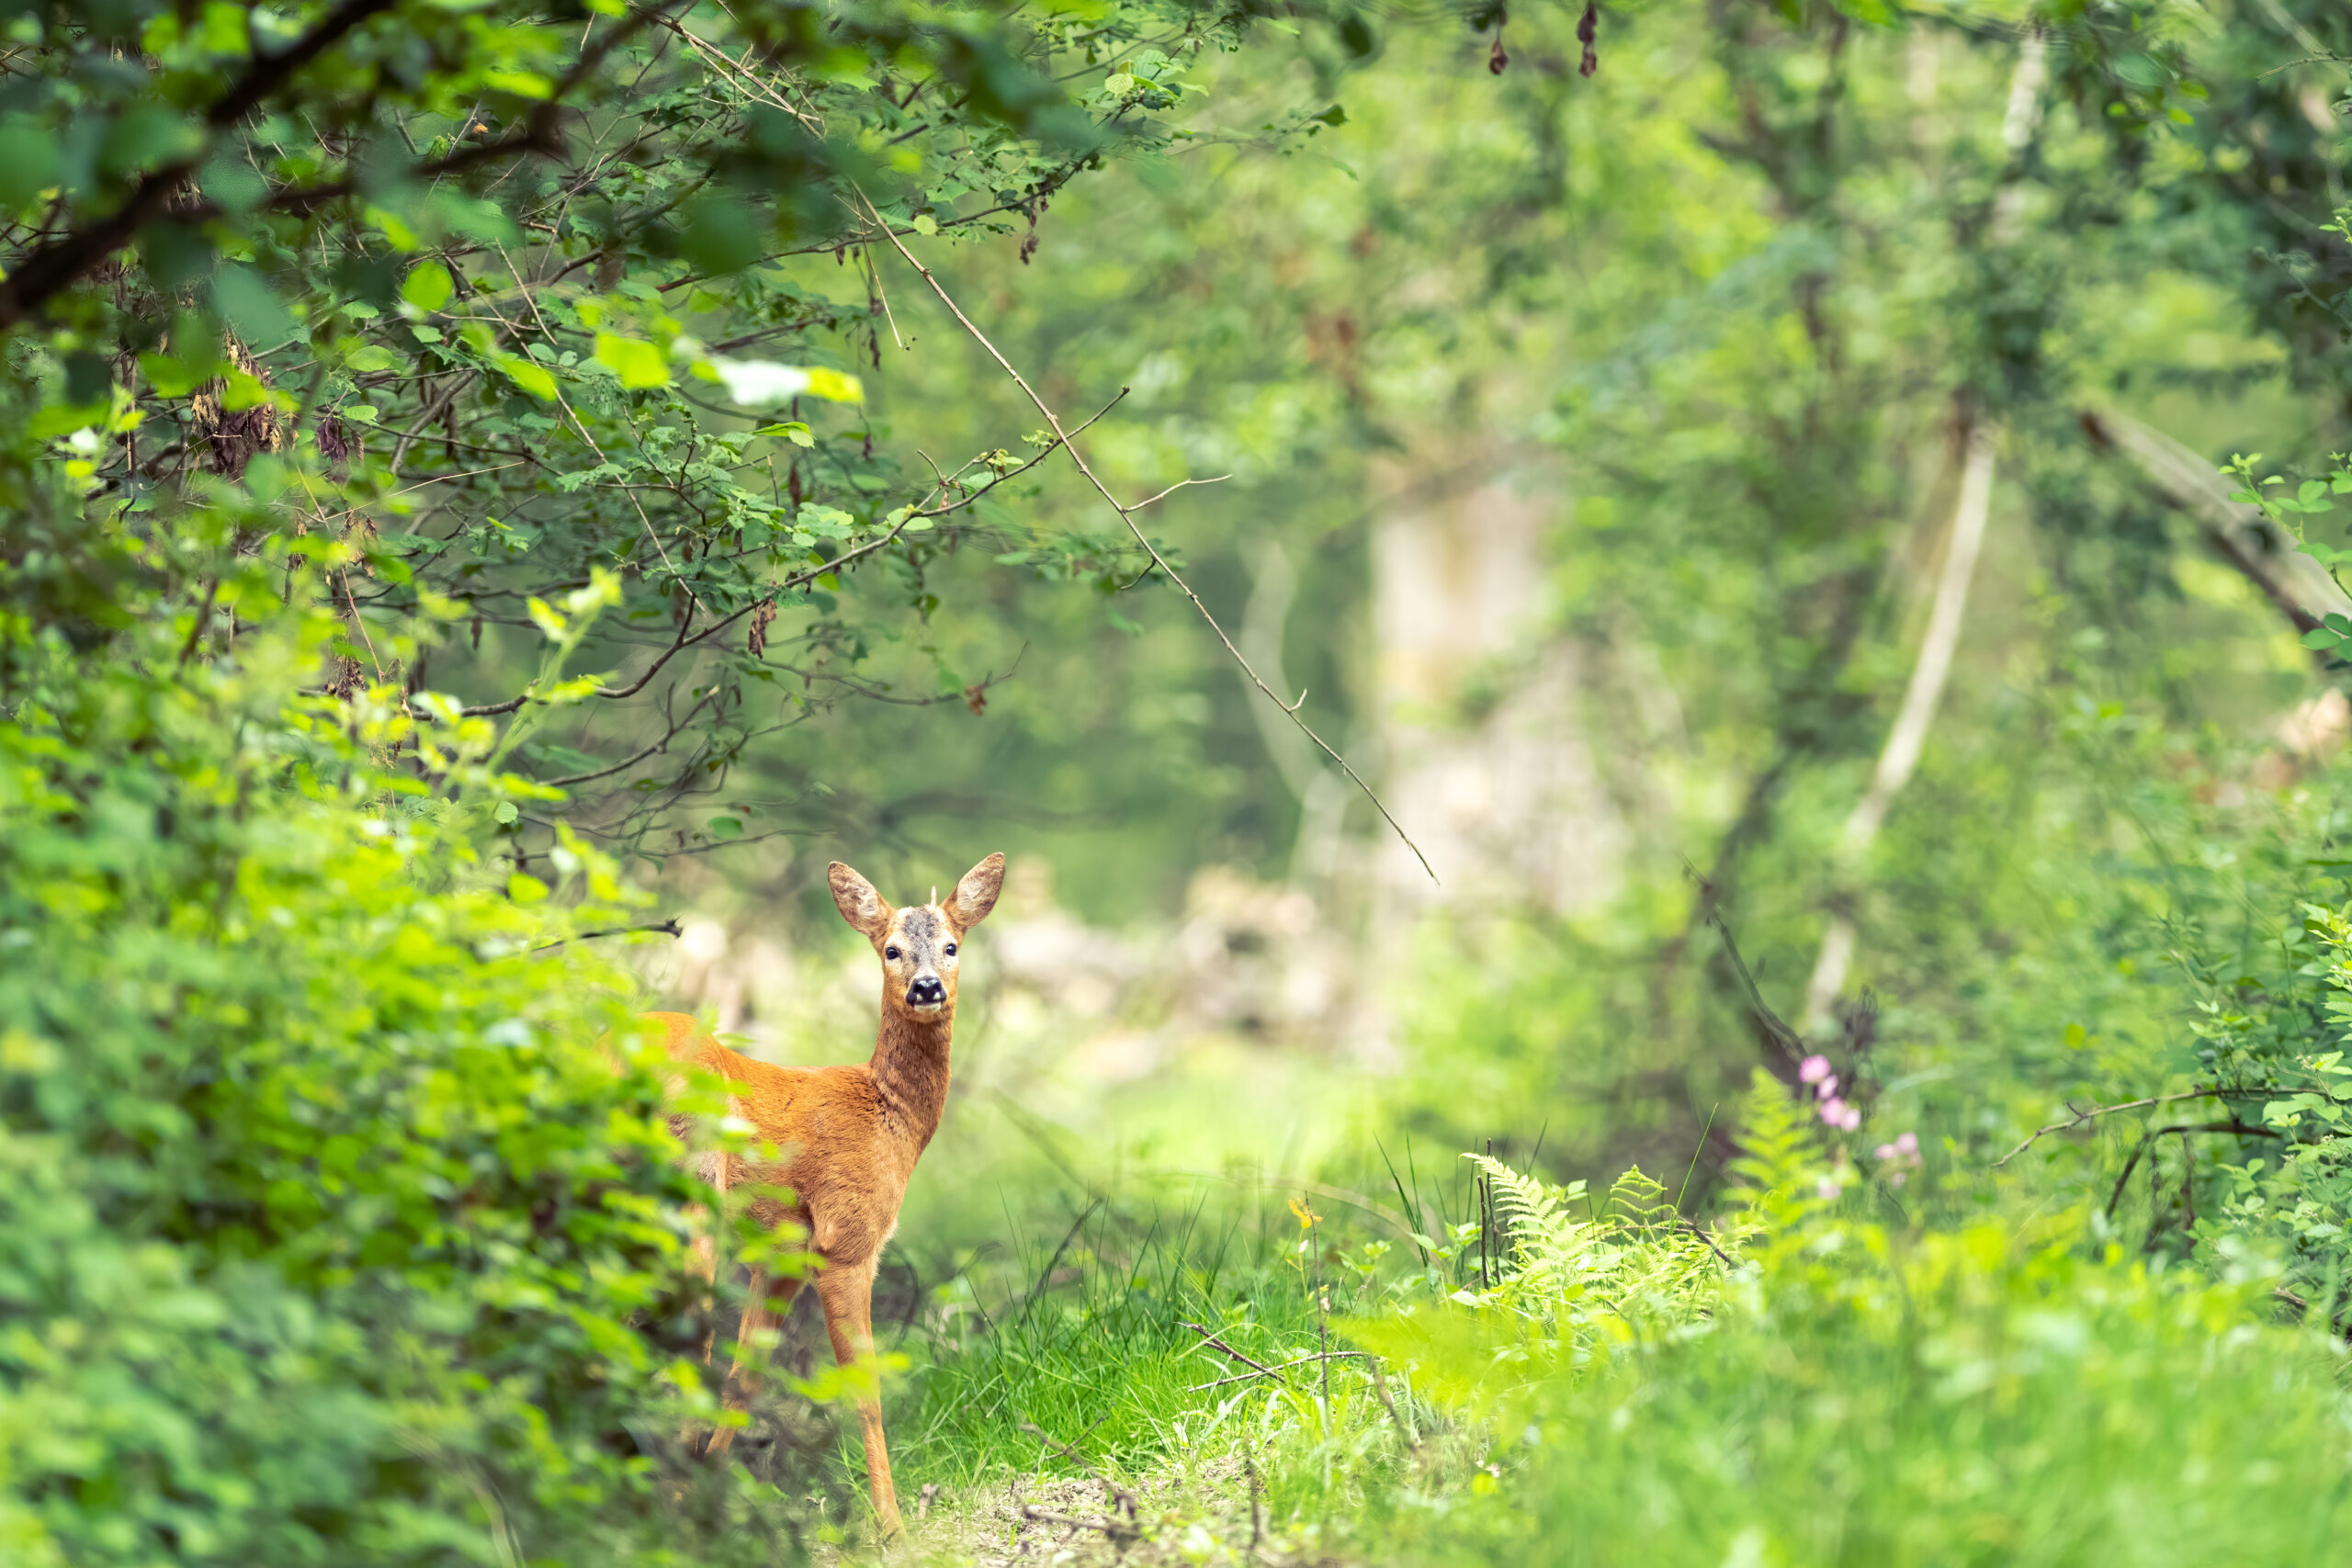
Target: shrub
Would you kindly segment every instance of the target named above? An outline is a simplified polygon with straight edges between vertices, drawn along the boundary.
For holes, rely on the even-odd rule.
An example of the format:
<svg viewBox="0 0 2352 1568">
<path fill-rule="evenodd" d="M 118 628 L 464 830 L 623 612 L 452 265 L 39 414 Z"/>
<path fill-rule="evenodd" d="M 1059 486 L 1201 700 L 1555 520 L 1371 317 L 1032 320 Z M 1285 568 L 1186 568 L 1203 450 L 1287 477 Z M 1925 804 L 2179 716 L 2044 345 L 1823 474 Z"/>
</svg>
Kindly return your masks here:
<svg viewBox="0 0 2352 1568">
<path fill-rule="evenodd" d="M 0 1559 L 21 1564 L 620 1562 L 771 1560 L 785 1522 L 734 1473 L 693 1490 L 707 1535 L 662 1505 L 659 1434 L 678 1422 L 703 1325 L 676 1215 L 696 1194 L 661 1123 L 658 1085 L 594 1044 L 623 1015 L 629 987 L 591 944 L 548 945 L 615 918 L 624 898 L 608 863 L 571 839 L 532 870 L 484 857 L 474 840 L 508 797 L 486 735 L 453 730 L 436 790 L 379 764 L 404 738 L 397 690 L 349 706 L 301 694 L 331 628 L 301 592 L 281 609 L 278 560 L 248 556 L 218 589 L 243 620 L 234 660 L 183 661 L 189 619 L 162 613 L 155 553 L 110 525 L 43 529 L 17 513 L 0 563 Z M 78 616 L 55 614 L 55 594 L 110 583 Z M 187 532 L 231 524 L 198 513 Z"/>
</svg>

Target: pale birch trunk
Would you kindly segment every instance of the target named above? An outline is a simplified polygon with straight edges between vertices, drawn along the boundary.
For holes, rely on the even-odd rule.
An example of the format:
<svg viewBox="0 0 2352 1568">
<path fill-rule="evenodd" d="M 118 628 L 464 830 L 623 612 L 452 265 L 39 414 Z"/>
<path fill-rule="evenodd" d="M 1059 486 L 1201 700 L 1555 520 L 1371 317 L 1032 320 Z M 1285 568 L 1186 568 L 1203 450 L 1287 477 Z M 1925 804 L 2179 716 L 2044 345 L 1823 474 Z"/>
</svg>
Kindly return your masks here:
<svg viewBox="0 0 2352 1568">
<path fill-rule="evenodd" d="M 1965 416 L 1962 476 L 1950 539 L 1928 628 L 1899 710 L 1863 795 L 1848 818 L 1835 852 L 1833 878 L 1840 891 L 1849 893 L 1862 873 L 1868 854 L 1895 797 L 1914 773 L 1951 669 L 1989 510 L 1995 467 L 1996 430 L 1972 409 Z M 2010 81 L 2001 131 L 2009 168 L 1996 196 L 1988 243 L 2003 246 L 2015 241 L 2022 223 L 2025 193 L 2021 179 L 2023 156 L 2039 130 L 2047 67 L 2047 37 L 2038 29 L 2027 35 Z M 1832 1010 L 1850 968 L 1859 932 L 1849 906 L 1834 908 L 1806 989 L 1800 1018 L 1801 1032 L 1817 1035 L 1832 1022 Z"/>
</svg>

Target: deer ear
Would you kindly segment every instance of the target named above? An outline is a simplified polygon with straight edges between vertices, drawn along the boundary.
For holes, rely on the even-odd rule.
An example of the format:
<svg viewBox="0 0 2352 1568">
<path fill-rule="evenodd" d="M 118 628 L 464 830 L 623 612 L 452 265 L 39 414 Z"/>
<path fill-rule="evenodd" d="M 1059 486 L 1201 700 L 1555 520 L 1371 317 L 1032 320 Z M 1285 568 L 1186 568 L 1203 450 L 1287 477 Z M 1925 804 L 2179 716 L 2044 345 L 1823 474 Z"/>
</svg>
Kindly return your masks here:
<svg viewBox="0 0 2352 1568">
<path fill-rule="evenodd" d="M 967 931 L 986 918 L 996 903 L 1001 888 L 1005 869 L 1005 856 L 1001 852 L 990 854 L 967 872 L 959 881 L 944 910 L 951 923 L 959 931 Z"/>
<path fill-rule="evenodd" d="M 893 910 L 866 879 L 844 863 L 833 862 L 828 867 L 829 884 L 834 901 L 846 922 L 874 941 L 887 929 Z"/>
</svg>

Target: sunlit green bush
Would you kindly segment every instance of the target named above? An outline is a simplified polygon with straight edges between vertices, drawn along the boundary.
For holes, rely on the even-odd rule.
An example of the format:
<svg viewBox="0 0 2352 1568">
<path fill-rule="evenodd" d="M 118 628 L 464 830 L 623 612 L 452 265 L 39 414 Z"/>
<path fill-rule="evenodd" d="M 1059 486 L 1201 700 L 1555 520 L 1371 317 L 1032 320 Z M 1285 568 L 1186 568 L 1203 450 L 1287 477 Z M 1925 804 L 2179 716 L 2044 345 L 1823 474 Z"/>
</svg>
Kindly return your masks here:
<svg viewBox="0 0 2352 1568">
<path fill-rule="evenodd" d="M 1410 1530 L 1409 1560 L 1568 1563 L 2245 1563 L 2327 1560 L 2352 1518 L 2341 1351 L 2320 1334 L 2270 1325 L 2270 1279 L 2257 1269 L 2209 1273 L 2150 1264 L 2121 1246 L 2097 1244 L 2081 1210 L 1914 1233 L 1863 1220 L 1825 1186 L 1833 1165 L 1775 1085 L 1751 1099 L 1744 1208 L 1758 1227 L 1720 1303 L 1691 1331 L 1627 1335 L 1618 1354 L 1521 1383 L 1494 1406 L 1492 1462 L 1465 1502 L 1430 1512 L 1403 1501 L 1389 1521 Z M 1492 1362 L 1463 1367 L 1491 1386 Z"/>
<path fill-rule="evenodd" d="M 281 561 L 248 556 L 215 591 L 244 621 L 234 661 L 184 660 L 192 623 L 159 603 L 155 552 L 106 524 L 46 530 L 19 514 L 0 574 L 0 1560 L 25 1564 L 616 1562 L 772 1560 L 785 1526 L 724 1477 L 676 1489 L 697 1507 L 662 1506 L 659 1456 L 684 1412 L 672 1371 L 699 1344 L 704 1314 L 683 1265 L 682 1209 L 697 1192 L 674 1156 L 654 1078 L 596 1045 L 629 997 L 616 971 L 566 937 L 628 917 L 610 863 L 575 842 L 527 870 L 478 857 L 467 825 L 509 798 L 484 736 L 449 735 L 446 788 L 431 793 L 379 766 L 401 694 L 387 689 L 349 706 L 302 694 L 332 622 L 277 597 Z M 102 581 L 113 595 L 70 620 L 33 614 L 41 600 Z M 195 514 L 184 537 L 231 523 Z"/>
</svg>

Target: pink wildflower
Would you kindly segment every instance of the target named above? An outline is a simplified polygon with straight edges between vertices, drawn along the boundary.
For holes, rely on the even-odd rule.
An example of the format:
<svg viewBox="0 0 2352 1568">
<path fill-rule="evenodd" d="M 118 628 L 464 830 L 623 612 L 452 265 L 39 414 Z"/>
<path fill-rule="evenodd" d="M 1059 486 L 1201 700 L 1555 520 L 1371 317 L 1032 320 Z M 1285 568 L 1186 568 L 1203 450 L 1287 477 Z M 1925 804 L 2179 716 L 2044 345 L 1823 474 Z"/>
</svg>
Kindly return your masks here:
<svg viewBox="0 0 2352 1568">
<path fill-rule="evenodd" d="M 1893 1143 L 1880 1145 L 1873 1152 L 1873 1158 L 1883 1161 L 1895 1158 L 1899 1152 Z"/>
<path fill-rule="evenodd" d="M 1799 1073 L 1800 1080 L 1807 1084 L 1816 1084 L 1830 1076 L 1830 1065 L 1826 1057 L 1821 1055 L 1812 1055 L 1804 1059 L 1800 1066 Z"/>
<path fill-rule="evenodd" d="M 1818 1109 L 1818 1115 L 1827 1124 L 1834 1127 L 1842 1126 L 1846 1103 L 1833 1095 L 1824 1098 Z"/>
<path fill-rule="evenodd" d="M 1836 1098 L 1840 1079 L 1834 1073 L 1823 1078 L 1816 1089 L 1817 1095 L 1825 1101 Z"/>
<path fill-rule="evenodd" d="M 1895 1139 L 1894 1146 L 1897 1151 L 1906 1156 L 1914 1156 L 1917 1154 L 1919 1146 L 1917 1136 L 1915 1132 L 1905 1131 Z"/>
</svg>

